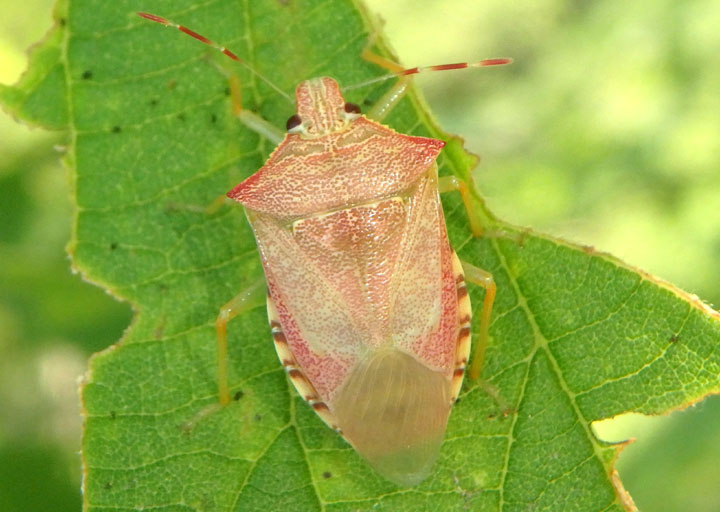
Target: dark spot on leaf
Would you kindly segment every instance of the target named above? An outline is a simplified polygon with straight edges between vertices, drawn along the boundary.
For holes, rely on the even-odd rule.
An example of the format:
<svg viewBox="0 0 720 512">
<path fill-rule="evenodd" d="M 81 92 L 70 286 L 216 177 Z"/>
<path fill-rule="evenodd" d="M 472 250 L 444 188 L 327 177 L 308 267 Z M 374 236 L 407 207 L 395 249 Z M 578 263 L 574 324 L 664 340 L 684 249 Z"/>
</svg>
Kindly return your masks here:
<svg viewBox="0 0 720 512">
<path fill-rule="evenodd" d="M 262 415 L 258 414 L 257 414 L 254 416 L 254 420 L 258 422 L 262 420 Z"/>
<path fill-rule="evenodd" d="M 460 402 L 460 397 L 458 397 L 457 399 L 456 397 L 455 404 L 456 404 Z"/>
<path fill-rule="evenodd" d="M 672 343 L 676 343 L 679 339 L 679 335 L 675 334 L 674 334 L 670 337 L 669 341 Z"/>
<path fill-rule="evenodd" d="M 110 419 L 114 420 L 116 419 L 116 415 L 115 411 L 110 411 L 110 414 L 109 412 Z"/>
<path fill-rule="evenodd" d="M 113 486 L 112 482 L 106 482 L 104 485 L 104 489 L 106 490 L 110 490 Z"/>
<path fill-rule="evenodd" d="M 67 23 L 66 18 L 63 17 L 58 20 L 59 25 L 62 27 L 64 27 L 66 24 Z"/>
<path fill-rule="evenodd" d="M 178 114 L 177 117 L 180 121 L 185 121 L 186 119 L 186 118 L 185 114 L 181 113 L 182 114 Z"/>
<path fill-rule="evenodd" d="M 371 106 L 372 104 L 372 102 L 367 98 L 366 97 L 363 101 L 363 104 L 366 106 Z"/>
<path fill-rule="evenodd" d="M 158 99 L 154 98 L 150 100 L 149 104 L 152 106 L 156 106 L 158 103 Z"/>
<path fill-rule="evenodd" d="M 230 96 L 231 95 L 231 91 L 230 87 L 226 87 L 224 91 L 224 92 L 226 96 Z"/>
<path fill-rule="evenodd" d="M 322 473 L 323 478 L 328 479 L 332 477 L 332 476 L 331 472 L 327 471 L 326 471 Z"/>
<path fill-rule="evenodd" d="M 241 399 L 244 395 L 244 391 L 240 390 L 236 392 L 233 397 L 233 400 L 237 401 Z"/>
<path fill-rule="evenodd" d="M 82 73 L 82 79 L 87 80 L 91 79 L 93 75 L 92 72 L 93 71 L 87 70 Z"/>
<path fill-rule="evenodd" d="M 111 131 L 116 134 L 121 132 L 121 127 L 116 125 L 112 127 Z"/>
<path fill-rule="evenodd" d="M 212 124 L 215 124 L 217 121 L 217 116 L 213 113 L 210 118 Z"/>
<path fill-rule="evenodd" d="M 112 242 L 109 247 L 111 251 L 117 249 L 118 245 L 118 243 L 116 242 Z"/>
</svg>

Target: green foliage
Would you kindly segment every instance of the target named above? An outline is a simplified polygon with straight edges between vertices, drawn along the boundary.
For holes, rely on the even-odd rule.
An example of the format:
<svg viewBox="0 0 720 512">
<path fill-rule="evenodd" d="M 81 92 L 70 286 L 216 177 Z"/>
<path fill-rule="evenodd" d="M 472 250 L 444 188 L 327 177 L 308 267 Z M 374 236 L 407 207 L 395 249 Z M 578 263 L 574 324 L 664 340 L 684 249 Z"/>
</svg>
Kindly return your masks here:
<svg viewBox="0 0 720 512">
<path fill-rule="evenodd" d="M 288 93 L 301 79 L 328 74 L 348 85 L 384 72 L 357 57 L 374 27 L 363 11 L 349 1 L 216 2 L 200 6 L 178 1 L 148 5 L 77 0 L 59 9 L 62 22 L 34 58 L 29 75 L 19 87 L 0 89 L 2 100 L 21 117 L 43 125 L 68 126 L 73 140 L 69 153 L 77 210 L 71 250 L 74 264 L 89 278 L 133 304 L 138 314 L 121 342 L 94 357 L 83 393 L 86 421 L 83 445 L 86 509 L 155 507 L 165 510 L 432 510 L 623 510 L 623 495 L 613 487 L 612 464 L 618 447 L 597 440 L 589 422 L 629 411 L 655 414 L 686 405 L 719 388 L 718 315 L 698 301 L 608 256 L 515 228 L 495 219 L 480 202 L 477 207 L 492 237 L 471 238 L 462 204 L 456 194 L 443 198 L 451 238 L 461 257 L 494 273 L 499 290 L 483 377 L 514 410 L 508 415 L 477 383 L 467 382 L 453 413 L 436 472 L 417 488 L 402 491 L 379 477 L 293 393 L 276 359 L 262 309 L 233 320 L 230 326 L 231 386 L 239 398 L 227 408 L 199 417 L 199 413 L 216 402 L 214 319 L 221 304 L 262 275 L 253 240 L 240 208 L 226 207 L 208 216 L 201 209 L 259 167 L 273 147 L 243 127 L 231 116 L 222 63 L 198 42 L 135 17 L 134 10 L 152 9 L 226 44 Z M 280 126 L 293 111 L 289 103 L 242 69 L 231 68 L 242 78 L 244 105 Z M 446 138 L 413 93 L 393 113 L 387 123 L 402 132 Z M 456 147 L 440 159 L 441 173 L 466 176 L 472 161 Z M 348 99 L 361 105 L 374 102 L 387 85 L 351 90 Z M 471 290 L 477 320 L 483 291 Z"/>
</svg>

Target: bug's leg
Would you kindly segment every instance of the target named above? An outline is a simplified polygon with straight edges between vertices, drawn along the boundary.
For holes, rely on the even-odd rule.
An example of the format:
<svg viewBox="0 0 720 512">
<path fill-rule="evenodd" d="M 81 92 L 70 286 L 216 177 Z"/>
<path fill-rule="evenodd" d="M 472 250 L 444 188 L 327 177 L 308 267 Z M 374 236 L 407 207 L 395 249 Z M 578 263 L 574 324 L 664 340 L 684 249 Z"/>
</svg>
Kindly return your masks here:
<svg viewBox="0 0 720 512">
<path fill-rule="evenodd" d="M 220 71 L 228 77 L 229 87 L 233 114 L 248 128 L 269 140 L 274 145 L 280 144 L 286 133 L 253 112 L 242 108 L 240 82 L 237 75 L 226 73 L 223 69 L 219 67 Z M 173 203 L 169 203 L 167 206 L 169 210 L 181 210 L 212 215 L 216 213 L 229 201 L 223 193 L 206 206 L 202 206 Z"/>
<path fill-rule="evenodd" d="M 141 17 L 168 27 L 172 27 L 218 51 L 231 60 L 242 65 L 257 78 L 263 81 L 291 103 L 293 99 L 281 89 L 228 48 L 196 32 L 188 27 L 178 24 L 171 20 L 152 14 L 144 12 L 136 13 Z M 276 144 L 282 139 L 283 134 L 278 135 L 278 130 L 272 125 L 253 113 L 242 109 L 240 98 L 240 92 L 239 81 L 235 75 L 223 66 L 216 63 L 218 70 L 229 79 L 231 93 L 233 101 L 233 110 L 235 114 L 246 125 L 265 136 Z"/>
<path fill-rule="evenodd" d="M 398 78 L 398 82 L 386 93 L 368 113 L 368 117 L 379 121 L 383 119 L 387 114 L 399 101 L 407 90 L 411 75 L 433 71 L 443 71 L 448 70 L 502 65 L 511 63 L 511 59 L 503 58 L 494 58 L 471 62 L 444 64 L 429 66 L 419 66 L 406 69 L 392 60 L 374 53 L 371 49 L 379 33 L 376 31 L 369 37 L 368 41 L 361 54 L 363 59 L 389 71 Z"/>
<path fill-rule="evenodd" d="M 368 117 L 379 122 L 384 119 L 403 97 L 411 80 L 410 77 L 404 76 L 399 78 L 395 85 L 382 96 L 370 109 L 367 113 Z M 371 49 L 378 35 L 377 31 L 369 37 L 368 41 L 361 54 L 363 59 L 389 71 L 395 73 L 402 71 L 404 68 L 399 64 L 387 58 L 374 53 Z"/>
<path fill-rule="evenodd" d="M 438 179 L 438 190 L 442 193 L 456 190 L 460 192 L 463 201 L 470 226 L 470 229 L 474 237 L 479 237 L 483 235 L 483 230 L 481 226 L 481 222 L 472 205 L 472 198 L 469 186 L 465 181 L 459 179 L 455 176 L 443 176 Z"/>
<path fill-rule="evenodd" d="M 404 70 L 403 66 L 392 60 L 374 53 L 371 49 L 380 33 L 379 29 L 376 29 L 368 38 L 367 42 L 361 53 L 361 58 L 393 73 L 396 73 Z"/>
<path fill-rule="evenodd" d="M 482 221 L 480 216 L 476 213 L 476 209 L 473 204 L 475 200 L 471 192 L 472 180 L 469 183 L 455 176 L 443 176 L 438 178 L 438 191 L 442 193 L 454 191 L 459 191 L 464 204 L 470 227 L 471 232 L 474 237 L 497 238 L 501 238 L 511 240 L 519 245 L 523 244 L 528 232 L 515 232 L 503 230 L 487 230 L 482 227 Z"/>
<path fill-rule="evenodd" d="M 477 379 L 480 375 L 484 360 L 485 351 L 488 343 L 490 320 L 497 288 L 492 275 L 488 272 L 463 261 L 462 265 L 465 275 L 466 280 L 485 289 L 485 296 L 483 302 L 478 335 L 477 335 L 475 351 L 472 362 L 467 373 L 471 379 Z"/>
<path fill-rule="evenodd" d="M 227 379 L 227 324 L 234 317 L 262 305 L 266 297 L 265 292 L 264 279 L 259 279 L 237 295 L 221 308 L 216 321 L 217 337 L 218 390 L 219 394 L 219 402 L 205 406 L 190 419 L 181 426 L 183 431 L 190 432 L 204 418 L 216 412 L 226 405 L 231 401 Z"/>
<path fill-rule="evenodd" d="M 250 129 L 269 140 L 274 145 L 279 144 L 287 134 L 282 130 L 252 111 L 242 108 L 240 82 L 237 75 L 229 75 L 228 79 L 233 112 L 236 117 L 246 126 Z"/>
<path fill-rule="evenodd" d="M 472 361 L 467 371 L 469 378 L 473 380 L 479 380 L 479 386 L 501 407 L 503 416 L 513 413 L 513 409 L 501 395 L 498 389 L 480 377 L 489 338 L 489 331 L 491 316 L 497 288 L 492 275 L 488 272 L 464 261 L 461 261 L 466 280 L 485 289 L 485 294 L 483 302 L 478 335 L 475 341 L 475 349 Z"/>
<path fill-rule="evenodd" d="M 406 92 L 411 79 L 408 77 L 403 77 L 398 79 L 397 83 L 382 96 L 370 109 L 367 113 L 368 117 L 378 122 L 382 121 L 398 103 L 402 98 Z"/>
<path fill-rule="evenodd" d="M 228 81 L 228 87 L 230 94 L 232 112 L 243 124 L 253 131 L 266 138 L 274 145 L 279 144 L 287 133 L 266 120 L 259 115 L 242 107 L 241 83 L 238 75 L 223 65 L 218 63 L 213 62 L 218 72 L 224 76 Z"/>
<path fill-rule="evenodd" d="M 230 401 L 230 397 L 227 379 L 227 326 L 228 322 L 238 315 L 265 304 L 266 294 L 264 283 L 264 279 L 260 279 L 241 292 L 223 306 L 221 308 L 216 321 L 217 341 L 218 383 L 219 401 L 221 405 L 227 405 Z"/>
<path fill-rule="evenodd" d="M 426 71 L 439 71 L 449 69 L 457 69 L 461 67 L 495 65 L 501 63 L 497 61 L 508 59 L 490 59 L 469 64 L 445 65 L 413 68 L 409 70 L 397 63 L 387 58 L 374 53 L 371 49 L 379 33 L 376 31 L 369 37 L 368 41 L 361 54 L 362 58 L 395 74 L 399 74 L 398 82 L 384 94 L 367 113 L 368 117 L 376 121 L 382 121 L 406 94 L 412 75 Z M 483 234 L 482 223 L 473 206 L 473 198 L 471 192 L 472 183 L 471 178 L 469 183 L 452 176 L 440 178 L 439 184 L 440 192 L 455 190 L 460 191 L 465 206 L 473 236 L 478 237 Z"/>
</svg>

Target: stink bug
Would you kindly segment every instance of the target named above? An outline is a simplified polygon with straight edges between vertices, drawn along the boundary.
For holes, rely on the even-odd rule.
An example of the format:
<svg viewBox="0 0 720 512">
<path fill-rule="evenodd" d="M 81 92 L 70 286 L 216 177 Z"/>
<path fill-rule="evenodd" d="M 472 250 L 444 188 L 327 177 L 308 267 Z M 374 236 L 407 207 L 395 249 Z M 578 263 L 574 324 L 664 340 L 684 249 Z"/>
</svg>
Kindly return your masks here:
<svg viewBox="0 0 720 512">
<path fill-rule="evenodd" d="M 263 167 L 226 194 L 243 205 L 256 238 L 267 283 L 267 311 L 277 354 L 295 388 L 325 423 L 341 434 L 381 475 L 402 486 L 415 485 L 426 477 L 438 455 L 452 405 L 457 399 L 469 357 L 471 308 L 465 278 L 486 288 L 476 354 L 470 374 L 477 378 L 486 342 L 495 285 L 489 273 L 460 262 L 449 243 L 438 189 L 460 188 L 467 205 L 467 187 L 453 178 L 439 181 L 435 161 L 446 142 L 429 138 L 399 134 L 378 122 L 406 91 L 408 76 L 424 71 L 506 64 L 509 59 L 493 59 L 472 63 L 405 69 L 366 51 L 365 58 L 390 68 L 400 79 L 366 118 L 355 104 L 346 102 L 335 79 L 324 77 L 301 81 L 296 90 L 297 111 L 288 121 L 286 134 L 282 135 L 261 118 L 236 106 L 239 119 L 279 144 Z M 239 295 L 223 307 L 217 320 L 220 403 L 227 404 L 231 399 L 226 382 L 226 327 L 230 319 L 254 306 L 253 299 L 261 285 Z M 178 29 L 242 63 L 234 53 L 187 28 L 155 15 L 139 13 L 142 17 Z"/>
</svg>

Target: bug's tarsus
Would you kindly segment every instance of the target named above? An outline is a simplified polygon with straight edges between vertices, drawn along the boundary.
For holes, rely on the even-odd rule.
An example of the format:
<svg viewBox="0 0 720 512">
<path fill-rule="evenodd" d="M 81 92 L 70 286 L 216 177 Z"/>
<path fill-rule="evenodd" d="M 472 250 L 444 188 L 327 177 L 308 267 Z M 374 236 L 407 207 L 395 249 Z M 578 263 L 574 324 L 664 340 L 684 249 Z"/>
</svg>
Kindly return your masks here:
<svg viewBox="0 0 720 512">
<path fill-rule="evenodd" d="M 239 57 L 234 52 L 198 33 L 189 28 L 174 22 L 166 18 L 145 12 L 136 13 L 141 17 L 168 27 L 176 28 L 183 33 L 190 36 L 199 41 L 217 50 L 231 59 L 241 64 L 252 73 L 271 87 L 277 92 L 292 103 L 293 101 L 291 97 L 270 80 Z"/>
</svg>

